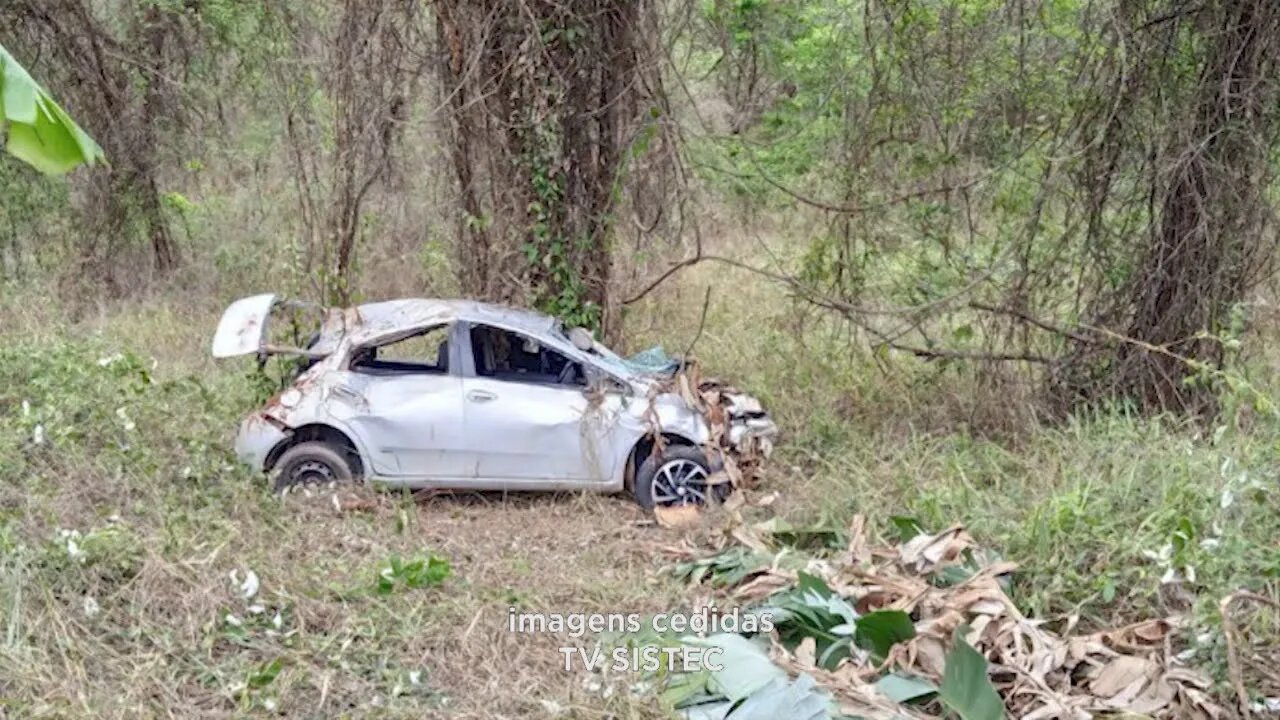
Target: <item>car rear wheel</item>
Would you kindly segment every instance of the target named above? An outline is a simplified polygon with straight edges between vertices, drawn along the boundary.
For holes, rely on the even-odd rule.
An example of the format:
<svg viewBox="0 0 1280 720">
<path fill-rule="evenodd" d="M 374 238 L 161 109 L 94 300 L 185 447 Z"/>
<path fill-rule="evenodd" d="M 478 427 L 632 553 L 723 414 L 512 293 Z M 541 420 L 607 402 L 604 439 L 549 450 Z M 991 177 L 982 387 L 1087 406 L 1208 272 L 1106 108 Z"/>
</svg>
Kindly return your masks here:
<svg viewBox="0 0 1280 720">
<path fill-rule="evenodd" d="M 725 484 L 714 485 L 708 484 L 712 471 L 703 453 L 693 446 L 668 446 L 662 454 L 649 456 L 640 467 L 636 474 L 633 487 L 636 500 L 643 508 L 650 509 L 656 506 L 705 505 L 723 500 L 731 489 Z"/>
<path fill-rule="evenodd" d="M 318 485 L 351 482 L 354 478 L 351 466 L 344 453 L 340 450 L 327 443 L 319 441 L 302 442 L 287 450 L 279 459 L 275 466 L 276 473 L 274 487 L 277 493 L 296 486 Z"/>
</svg>

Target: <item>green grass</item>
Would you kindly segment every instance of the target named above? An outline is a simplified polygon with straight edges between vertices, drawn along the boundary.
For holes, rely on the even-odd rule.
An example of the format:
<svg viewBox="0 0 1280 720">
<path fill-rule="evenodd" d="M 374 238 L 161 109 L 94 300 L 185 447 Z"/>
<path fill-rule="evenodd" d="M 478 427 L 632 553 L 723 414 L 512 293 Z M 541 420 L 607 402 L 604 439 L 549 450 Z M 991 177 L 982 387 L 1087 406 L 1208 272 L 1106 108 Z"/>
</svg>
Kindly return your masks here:
<svg viewBox="0 0 1280 720">
<path fill-rule="evenodd" d="M 863 512 L 883 526 L 889 514 L 911 515 L 926 527 L 938 529 L 962 521 L 979 540 L 1022 565 L 1014 595 L 1025 611 L 1042 617 L 1078 614 L 1098 625 L 1120 616 L 1134 618 L 1183 610 L 1182 603 L 1161 595 L 1160 580 L 1169 567 L 1195 569 L 1193 605 L 1200 620 L 1210 619 L 1220 598 L 1240 586 L 1275 594 L 1280 573 L 1280 554 L 1273 539 L 1280 534 L 1273 459 L 1274 441 L 1252 435 L 1225 439 L 1216 444 L 1195 441 L 1189 432 L 1171 430 L 1158 423 L 1106 418 L 1036 432 L 1013 450 L 993 441 L 959 436 L 914 436 L 888 447 L 851 438 L 840 454 L 813 463 L 812 483 L 799 503 L 806 512 L 844 518 Z M 1176 550 L 1165 562 L 1151 559 L 1167 545 Z"/>
<path fill-rule="evenodd" d="M 679 538 L 653 526 L 624 498 L 491 496 L 418 500 L 394 494 L 342 493 L 280 499 L 233 461 L 228 448 L 239 416 L 258 401 L 249 362 L 214 364 L 205 354 L 216 302 L 164 299 L 95 311 L 72 323 L 58 308 L 4 300 L 13 320 L 0 333 L 0 708 L 22 717 L 292 715 L 370 717 L 661 717 L 651 704 L 561 671 L 556 638 L 513 636 L 504 629 L 507 605 L 546 611 L 658 612 L 691 600 L 661 567 L 658 548 Z M 1196 650 L 1192 660 L 1224 678 L 1224 646 L 1216 604 L 1239 587 L 1280 598 L 1280 521 L 1275 464 L 1280 426 L 1268 417 L 1206 429 L 1104 413 L 1059 424 L 1028 424 L 1020 395 L 955 368 L 867 356 L 839 325 L 802 316 L 775 289 L 743 281 L 742 295 L 716 295 L 695 351 L 715 371 L 762 395 L 785 432 L 763 488 L 783 494 L 777 510 L 795 521 L 843 524 L 860 512 L 887 537 L 892 515 L 911 516 L 930 529 L 961 522 L 988 548 L 1020 564 L 1012 595 L 1024 611 L 1057 623 L 1076 615 L 1085 627 L 1099 628 L 1183 612 L 1192 622 L 1177 643 Z M 677 352 L 697 333 L 704 272 L 700 267 L 671 291 L 632 310 L 632 350 L 660 340 Z M 253 598 L 242 598 L 239 583 L 251 569 L 261 582 Z M 1170 566 L 1196 578 L 1177 587 L 1160 583 Z M 1276 644 L 1274 627 L 1255 624 L 1255 642 Z"/>
</svg>

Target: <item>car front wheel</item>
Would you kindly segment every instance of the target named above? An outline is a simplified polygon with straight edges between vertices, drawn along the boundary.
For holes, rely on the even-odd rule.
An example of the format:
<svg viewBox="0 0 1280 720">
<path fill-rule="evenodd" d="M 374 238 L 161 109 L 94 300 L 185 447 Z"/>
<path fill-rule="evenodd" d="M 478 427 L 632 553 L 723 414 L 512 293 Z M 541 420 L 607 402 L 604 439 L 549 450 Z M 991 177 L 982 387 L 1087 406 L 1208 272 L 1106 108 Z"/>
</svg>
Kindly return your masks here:
<svg viewBox="0 0 1280 720">
<path fill-rule="evenodd" d="M 704 455 L 699 449 L 689 446 L 669 446 L 660 454 L 653 454 L 642 463 L 636 474 L 633 487 L 636 500 L 644 508 L 651 509 L 656 506 L 705 505 L 723 500 L 731 489 L 725 484 L 713 485 L 707 483 L 713 473 Z"/>
<path fill-rule="evenodd" d="M 295 486 L 318 485 L 351 482 L 354 476 L 349 462 L 341 451 L 326 443 L 318 441 L 302 442 L 290 448 L 281 456 L 275 466 L 276 476 L 274 486 L 275 492 L 282 492 Z"/>
</svg>

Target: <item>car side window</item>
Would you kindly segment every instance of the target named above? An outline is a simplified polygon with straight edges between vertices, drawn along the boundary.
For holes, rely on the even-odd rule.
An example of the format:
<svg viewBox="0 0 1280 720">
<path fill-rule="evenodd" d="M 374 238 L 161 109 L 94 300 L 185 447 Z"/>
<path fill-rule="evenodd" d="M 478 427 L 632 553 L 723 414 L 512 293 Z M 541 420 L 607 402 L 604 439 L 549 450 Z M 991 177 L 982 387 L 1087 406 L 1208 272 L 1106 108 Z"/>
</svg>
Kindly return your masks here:
<svg viewBox="0 0 1280 720">
<path fill-rule="evenodd" d="M 553 349 L 527 336 L 493 327 L 476 325 L 469 331 L 477 375 L 505 381 L 585 387 L 588 381 L 581 365 Z"/>
<path fill-rule="evenodd" d="M 353 370 L 373 374 L 404 374 L 421 373 L 446 374 L 448 370 L 450 325 L 440 325 L 421 330 L 404 337 L 395 338 L 380 345 L 361 348 L 352 356 L 351 366 Z"/>
</svg>

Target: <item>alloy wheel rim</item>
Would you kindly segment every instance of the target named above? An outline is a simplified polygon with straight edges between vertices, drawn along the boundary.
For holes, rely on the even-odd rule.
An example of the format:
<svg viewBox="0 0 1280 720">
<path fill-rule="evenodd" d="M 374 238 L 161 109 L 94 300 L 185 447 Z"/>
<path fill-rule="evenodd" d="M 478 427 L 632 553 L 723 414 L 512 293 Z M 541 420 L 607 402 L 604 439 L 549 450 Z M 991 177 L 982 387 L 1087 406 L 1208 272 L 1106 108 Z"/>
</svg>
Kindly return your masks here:
<svg viewBox="0 0 1280 720">
<path fill-rule="evenodd" d="M 662 464 L 655 473 L 651 483 L 651 495 L 655 505 L 668 506 L 691 504 L 707 504 L 708 475 L 706 469 L 696 462 L 686 459 L 675 459 Z"/>
</svg>

